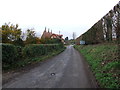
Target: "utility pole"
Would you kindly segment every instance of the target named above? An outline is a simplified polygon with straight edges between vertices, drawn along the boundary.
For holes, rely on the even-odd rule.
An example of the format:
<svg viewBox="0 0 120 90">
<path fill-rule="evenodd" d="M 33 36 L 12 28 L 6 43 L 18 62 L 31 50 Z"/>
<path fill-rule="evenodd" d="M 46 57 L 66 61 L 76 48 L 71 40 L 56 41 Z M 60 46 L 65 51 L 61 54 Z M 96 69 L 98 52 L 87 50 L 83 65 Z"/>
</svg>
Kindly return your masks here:
<svg viewBox="0 0 120 90">
<path fill-rule="evenodd" d="M 75 40 L 76 36 L 76 34 L 77 33 L 73 32 L 73 40 Z"/>
<path fill-rule="evenodd" d="M 59 30 L 59 34 L 60 36 L 60 32 Z"/>
<path fill-rule="evenodd" d="M 73 44 L 75 44 L 76 33 L 74 31 L 73 34 Z"/>
</svg>

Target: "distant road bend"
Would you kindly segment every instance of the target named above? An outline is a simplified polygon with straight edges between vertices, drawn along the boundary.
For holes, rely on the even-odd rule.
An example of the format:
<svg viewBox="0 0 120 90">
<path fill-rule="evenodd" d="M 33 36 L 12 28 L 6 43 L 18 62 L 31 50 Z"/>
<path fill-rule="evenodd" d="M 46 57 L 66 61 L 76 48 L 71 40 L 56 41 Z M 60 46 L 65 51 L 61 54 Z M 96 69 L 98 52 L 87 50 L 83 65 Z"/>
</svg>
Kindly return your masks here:
<svg viewBox="0 0 120 90">
<path fill-rule="evenodd" d="M 79 52 L 74 49 L 72 45 L 69 45 L 66 50 L 60 54 L 46 61 L 46 62 L 39 66 L 37 66 L 29 71 L 16 77 L 3 85 L 3 88 L 97 88 L 97 85 L 93 76 L 87 65 L 82 57 L 79 53 Z"/>
</svg>

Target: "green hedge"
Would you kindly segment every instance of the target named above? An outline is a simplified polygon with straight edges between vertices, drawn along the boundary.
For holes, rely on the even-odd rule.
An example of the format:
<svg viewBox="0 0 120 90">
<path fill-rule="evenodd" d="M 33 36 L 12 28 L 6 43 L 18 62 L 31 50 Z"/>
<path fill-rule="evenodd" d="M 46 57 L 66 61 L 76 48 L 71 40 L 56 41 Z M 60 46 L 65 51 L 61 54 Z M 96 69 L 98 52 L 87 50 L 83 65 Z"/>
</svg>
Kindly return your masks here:
<svg viewBox="0 0 120 90">
<path fill-rule="evenodd" d="M 50 52 L 59 50 L 64 47 L 62 46 L 64 45 L 58 44 L 29 44 L 31 45 L 26 45 L 23 49 L 23 56 L 26 57 L 34 57 L 48 54 Z"/>
<path fill-rule="evenodd" d="M 15 62 L 17 59 L 18 54 L 17 47 L 11 44 L 2 44 L 2 63 L 4 67 L 5 67 L 14 63 L 15 63 Z"/>
<path fill-rule="evenodd" d="M 19 61 L 23 61 L 27 59 L 27 58 L 31 58 L 38 57 L 43 55 L 47 55 L 54 52 L 54 51 L 58 51 L 62 49 L 63 48 L 64 48 L 63 44 L 33 44 L 27 45 L 24 47 L 17 46 L 10 44 L 1 44 L 2 46 L 2 67 L 4 70 L 14 67 Z"/>
</svg>

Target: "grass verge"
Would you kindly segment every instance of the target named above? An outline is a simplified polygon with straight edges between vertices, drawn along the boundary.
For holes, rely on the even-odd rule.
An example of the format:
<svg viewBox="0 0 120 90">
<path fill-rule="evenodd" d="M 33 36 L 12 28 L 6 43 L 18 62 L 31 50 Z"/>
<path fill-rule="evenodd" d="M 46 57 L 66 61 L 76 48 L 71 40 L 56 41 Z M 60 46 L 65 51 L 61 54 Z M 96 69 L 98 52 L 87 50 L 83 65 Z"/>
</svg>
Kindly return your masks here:
<svg viewBox="0 0 120 90">
<path fill-rule="evenodd" d="M 100 45 L 76 45 L 74 46 L 86 59 L 90 66 L 90 67 L 96 78 L 96 79 L 98 82 L 101 88 L 120 88 L 120 60 L 118 60 L 117 49 L 118 51 L 117 45 L 111 44 L 102 44 Z"/>
</svg>

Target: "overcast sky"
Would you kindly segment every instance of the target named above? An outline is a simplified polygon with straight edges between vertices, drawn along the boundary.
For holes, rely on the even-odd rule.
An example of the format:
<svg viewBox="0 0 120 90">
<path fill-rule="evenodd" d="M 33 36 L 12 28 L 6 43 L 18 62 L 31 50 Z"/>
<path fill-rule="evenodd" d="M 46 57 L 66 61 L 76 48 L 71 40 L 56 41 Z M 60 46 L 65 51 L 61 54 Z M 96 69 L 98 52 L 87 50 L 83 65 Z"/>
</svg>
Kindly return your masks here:
<svg viewBox="0 0 120 90">
<path fill-rule="evenodd" d="M 19 24 L 19 27 L 24 31 L 29 28 L 34 28 L 38 36 L 42 35 L 43 32 L 45 27 L 52 29 L 52 32 L 57 33 L 63 34 L 64 38 L 68 36 L 70 40 L 71 37 L 72 39 L 72 33 L 75 32 L 77 37 L 84 33 L 85 32 L 95 23 L 100 19 L 114 7 L 119 1 L 120 0 L 0 0 L 0 26 L 4 24 L 6 21 L 6 23 L 10 22 L 14 24 Z"/>
</svg>

